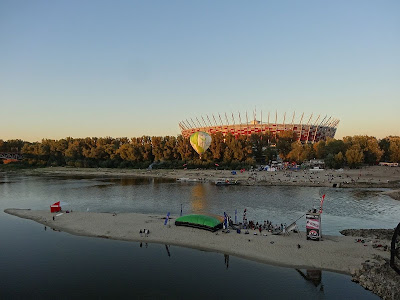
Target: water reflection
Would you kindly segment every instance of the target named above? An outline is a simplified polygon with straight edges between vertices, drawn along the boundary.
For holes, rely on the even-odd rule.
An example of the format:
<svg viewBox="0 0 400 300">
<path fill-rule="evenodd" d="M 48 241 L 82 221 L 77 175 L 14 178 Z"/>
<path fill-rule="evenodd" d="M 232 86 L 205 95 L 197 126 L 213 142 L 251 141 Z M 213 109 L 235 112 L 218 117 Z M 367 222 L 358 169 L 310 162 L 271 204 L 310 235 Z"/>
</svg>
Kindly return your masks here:
<svg viewBox="0 0 400 300">
<path fill-rule="evenodd" d="M 229 255 L 225 254 L 224 253 L 224 258 L 225 262 L 224 262 L 227 270 L 229 267 Z"/>
<path fill-rule="evenodd" d="M 320 270 L 312 270 L 314 269 L 306 270 L 305 274 L 302 270 L 297 269 L 296 270 L 306 281 L 311 283 L 321 291 L 323 291 L 324 290 L 323 285 L 321 282 L 322 280 L 322 271 Z"/>
<path fill-rule="evenodd" d="M 169 245 L 165 245 L 165 246 L 167 253 L 168 257 L 171 257 L 171 254 L 169 248 L 171 247 Z"/>
<path fill-rule="evenodd" d="M 197 184 L 192 187 L 191 194 L 191 203 L 192 211 L 195 212 L 204 212 L 208 206 L 207 200 L 207 191 L 204 184 Z"/>
<path fill-rule="evenodd" d="M 147 184 L 169 183 L 176 181 L 175 180 L 166 178 L 156 178 L 136 177 L 123 177 L 119 178 L 112 178 L 102 179 L 102 181 L 113 182 L 111 183 L 117 184 L 121 186 L 131 186 Z"/>
</svg>

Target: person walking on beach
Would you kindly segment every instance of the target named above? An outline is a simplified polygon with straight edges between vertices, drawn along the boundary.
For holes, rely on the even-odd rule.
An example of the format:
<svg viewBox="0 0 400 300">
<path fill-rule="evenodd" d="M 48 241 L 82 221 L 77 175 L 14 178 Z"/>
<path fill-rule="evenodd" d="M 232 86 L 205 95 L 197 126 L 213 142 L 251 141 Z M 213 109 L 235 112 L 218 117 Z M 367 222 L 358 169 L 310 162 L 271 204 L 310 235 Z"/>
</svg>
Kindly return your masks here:
<svg viewBox="0 0 400 300">
<path fill-rule="evenodd" d="M 52 218 L 54 222 L 55 218 L 55 217 L 53 216 Z"/>
</svg>

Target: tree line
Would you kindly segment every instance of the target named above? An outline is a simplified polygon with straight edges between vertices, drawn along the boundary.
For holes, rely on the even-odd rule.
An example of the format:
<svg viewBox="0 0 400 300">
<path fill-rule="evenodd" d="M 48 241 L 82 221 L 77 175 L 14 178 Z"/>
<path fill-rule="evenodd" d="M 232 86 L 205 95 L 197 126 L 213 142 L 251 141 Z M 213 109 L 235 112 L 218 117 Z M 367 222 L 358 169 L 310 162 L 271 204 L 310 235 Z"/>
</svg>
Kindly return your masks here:
<svg viewBox="0 0 400 300">
<path fill-rule="evenodd" d="M 341 140 L 329 138 L 325 141 L 320 141 L 313 144 L 303 144 L 297 141 L 295 132 L 287 131 L 281 133 L 277 136 L 271 133 L 261 134 L 254 134 L 250 136 L 234 136 L 230 134 L 224 136 L 220 133 L 212 134 L 212 141 L 209 149 L 200 157 L 191 147 L 189 139 L 182 136 L 146 136 L 131 138 L 94 137 L 80 138 L 67 138 L 58 140 L 44 139 L 40 142 L 33 143 L 20 140 L 0 141 L 0 152 L 21 153 L 24 158 L 22 164 L 26 166 L 64 166 L 87 167 L 130 168 L 180 168 L 184 167 L 195 168 L 201 167 L 206 168 L 213 167 L 217 164 L 222 167 L 235 169 L 267 164 L 279 156 L 282 160 L 299 164 L 311 159 L 323 159 L 328 168 L 340 168 L 346 166 L 353 168 L 366 164 L 373 165 L 381 161 L 392 162 L 400 162 L 400 136 L 390 136 L 380 140 L 370 136 L 347 136 Z"/>
</svg>

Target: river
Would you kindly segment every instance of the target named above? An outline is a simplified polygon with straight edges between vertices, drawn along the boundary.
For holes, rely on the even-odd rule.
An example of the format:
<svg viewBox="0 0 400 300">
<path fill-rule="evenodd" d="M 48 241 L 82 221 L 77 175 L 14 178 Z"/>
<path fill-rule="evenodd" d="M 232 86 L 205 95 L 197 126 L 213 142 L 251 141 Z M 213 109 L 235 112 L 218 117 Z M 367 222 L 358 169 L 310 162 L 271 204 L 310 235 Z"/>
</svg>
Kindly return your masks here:
<svg viewBox="0 0 400 300">
<path fill-rule="evenodd" d="M 76 236 L 52 230 L 34 222 L 8 215 L 2 211 L 6 208 L 27 208 L 45 210 L 53 203 L 59 201 L 69 203 L 64 208 L 80 211 L 153 213 L 178 215 L 182 206 L 183 214 L 195 212 L 229 213 L 234 220 L 236 209 L 238 221 L 242 218 L 243 209 L 247 208 L 247 218 L 262 221 L 268 219 L 277 224 L 291 222 L 299 218 L 310 208 L 317 207 L 321 196 L 326 195 L 322 220 L 323 234 L 339 235 L 339 230 L 347 228 L 391 228 L 396 227 L 400 213 L 400 203 L 373 190 L 321 188 L 246 186 L 218 187 L 209 183 L 181 183 L 166 179 L 27 176 L 17 174 L 0 174 L 0 234 L 2 238 L 0 256 L 0 291 L 3 298 L 158 298 L 167 299 L 217 297 L 240 299 L 246 298 L 315 299 L 359 298 L 368 299 L 378 299 L 375 295 L 352 282 L 348 275 L 318 270 L 301 270 L 272 266 L 217 253 L 207 252 L 166 245 L 116 241 Z M 305 221 L 303 217 L 297 222 L 304 231 Z"/>
</svg>

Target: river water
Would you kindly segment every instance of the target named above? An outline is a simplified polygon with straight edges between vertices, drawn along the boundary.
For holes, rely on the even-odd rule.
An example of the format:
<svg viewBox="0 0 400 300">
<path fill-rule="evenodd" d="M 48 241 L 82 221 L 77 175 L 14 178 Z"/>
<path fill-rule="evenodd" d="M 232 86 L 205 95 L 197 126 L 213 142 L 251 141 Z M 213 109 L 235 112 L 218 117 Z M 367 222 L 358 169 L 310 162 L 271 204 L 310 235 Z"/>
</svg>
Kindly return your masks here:
<svg viewBox="0 0 400 300">
<path fill-rule="evenodd" d="M 226 212 L 234 219 L 236 209 L 238 221 L 242 218 L 243 209 L 247 207 L 247 218 L 258 221 L 271 220 L 275 223 L 290 223 L 299 218 L 310 208 L 318 206 L 321 195 L 326 194 L 322 224 L 323 234 L 339 235 L 339 230 L 350 228 L 393 228 L 397 225 L 400 214 L 400 203 L 374 191 L 354 189 L 244 186 L 218 187 L 209 183 L 181 183 L 164 179 L 27 176 L 0 174 L 0 266 L 0 298 L 115 298 L 202 299 L 206 297 L 219 297 L 237 299 L 249 298 L 290 299 L 353 299 L 357 298 L 372 299 L 378 298 L 351 281 L 350 276 L 319 270 L 299 270 L 267 265 L 218 253 L 207 252 L 166 245 L 125 242 L 74 236 L 66 233 L 54 231 L 34 222 L 5 214 L 2 210 L 9 208 L 49 209 L 49 205 L 58 201 L 68 202 L 66 207 L 77 211 L 110 212 L 134 212 L 178 215 L 182 206 L 183 213 L 208 212 L 219 214 Z M 304 216 L 298 222 L 300 229 L 305 230 Z"/>
</svg>

